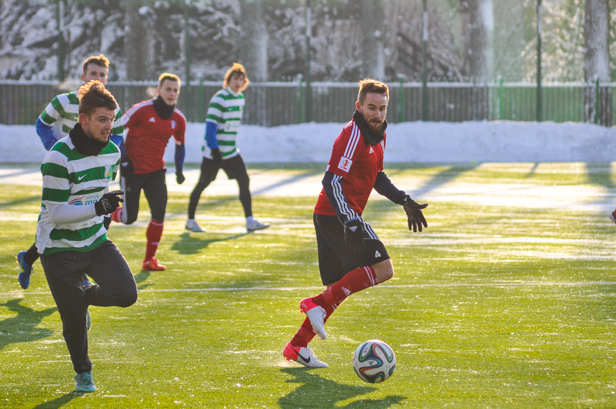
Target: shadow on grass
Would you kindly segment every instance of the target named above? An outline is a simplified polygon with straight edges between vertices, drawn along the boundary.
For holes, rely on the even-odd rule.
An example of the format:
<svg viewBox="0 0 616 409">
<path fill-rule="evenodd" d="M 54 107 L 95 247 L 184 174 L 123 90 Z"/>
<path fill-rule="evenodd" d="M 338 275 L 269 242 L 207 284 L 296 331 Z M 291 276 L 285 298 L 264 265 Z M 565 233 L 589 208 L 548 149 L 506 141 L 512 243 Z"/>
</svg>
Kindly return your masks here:
<svg viewBox="0 0 616 409">
<path fill-rule="evenodd" d="M 616 187 L 612 179 L 612 163 L 592 163 L 586 162 L 585 167 L 587 172 L 588 178 L 591 184 L 601 186 L 608 188 Z"/>
<path fill-rule="evenodd" d="M 52 314 L 57 311 L 57 307 L 53 307 L 42 311 L 36 311 L 30 308 L 20 305 L 21 299 L 14 299 L 0 305 L 7 307 L 10 311 L 17 312 L 17 316 L 0 321 L 0 332 L 2 335 L 0 338 L 0 351 L 9 344 L 25 342 L 30 342 L 45 338 L 54 333 L 54 331 L 43 328 L 36 328 L 44 318 Z"/>
<path fill-rule="evenodd" d="M 344 385 L 322 377 L 316 374 L 311 373 L 309 368 L 286 368 L 281 370 L 295 377 L 295 379 L 287 380 L 288 383 L 297 383 L 301 385 L 296 388 L 289 394 L 279 399 L 280 408 L 314 407 L 325 408 L 359 408 L 382 409 L 388 408 L 406 399 L 406 397 L 398 395 L 389 396 L 383 399 L 364 399 L 352 402 L 346 405 L 342 406 L 337 403 L 378 390 L 378 388 L 372 386 Z"/>
<path fill-rule="evenodd" d="M 51 409 L 60 408 L 74 399 L 80 397 L 86 393 L 74 391 L 68 393 L 53 400 L 42 403 L 33 408 L 36 409 Z"/>
<path fill-rule="evenodd" d="M 540 163 L 539 162 L 535 162 L 533 165 L 533 166 L 529 171 L 524 177 L 525 178 L 532 178 L 534 175 Z"/>
<path fill-rule="evenodd" d="M 464 173 L 471 171 L 477 168 L 480 164 L 474 164 L 470 165 L 453 165 L 433 176 L 420 188 L 412 190 L 410 195 L 421 203 L 421 196 L 435 189 L 451 182 Z"/>
<path fill-rule="evenodd" d="M 212 243 L 233 240 L 240 238 L 251 233 L 242 233 L 220 238 L 213 238 L 204 240 L 190 235 L 191 234 L 187 232 L 180 235 L 180 240 L 176 241 L 170 248 L 180 254 L 190 255 L 188 254 L 197 254 L 201 250 L 207 248 Z"/>
<path fill-rule="evenodd" d="M 41 198 L 40 194 L 35 196 L 31 196 L 16 200 L 5 202 L 0 203 L 0 209 L 15 206 L 21 205 L 33 202 L 41 203 Z M 37 215 L 33 215 L 33 220 L 35 220 Z"/>
<path fill-rule="evenodd" d="M 150 277 L 151 271 L 147 270 L 142 270 L 141 272 L 136 275 L 134 275 L 134 278 L 137 284 L 138 284 L 138 290 L 142 290 L 152 285 L 147 283 L 140 286 L 139 285 Z"/>
</svg>

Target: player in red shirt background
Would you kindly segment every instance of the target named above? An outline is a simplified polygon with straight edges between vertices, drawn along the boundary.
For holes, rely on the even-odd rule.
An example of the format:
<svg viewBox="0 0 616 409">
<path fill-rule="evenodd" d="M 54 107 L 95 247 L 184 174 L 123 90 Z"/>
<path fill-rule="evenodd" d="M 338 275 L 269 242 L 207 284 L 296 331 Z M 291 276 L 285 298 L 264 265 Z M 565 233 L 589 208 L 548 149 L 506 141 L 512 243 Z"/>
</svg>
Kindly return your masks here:
<svg viewBox="0 0 616 409">
<path fill-rule="evenodd" d="M 151 219 L 146 232 L 147 241 L 145 256 L 142 266 L 142 270 L 166 270 L 164 266 L 154 257 L 162 235 L 168 194 L 165 178 L 166 171 L 163 156 L 169 140 L 173 135 L 176 144 L 175 153 L 176 179 L 179 185 L 186 180 L 182 172 L 185 155 L 185 141 L 186 119 L 175 106 L 180 91 L 181 83 L 180 79 L 176 74 L 164 73 L 159 77 L 156 99 L 139 102 L 122 116 L 124 127 L 127 131 L 125 145 L 127 153 L 121 160 L 121 186 L 125 193 L 124 206 L 111 215 L 114 221 L 131 224 L 137 219 L 141 189 L 143 190 L 151 210 Z"/>
<path fill-rule="evenodd" d="M 368 198 L 373 189 L 393 202 L 403 206 L 407 214 L 409 230 L 421 232 L 427 223 L 421 211 L 428 204 L 418 204 L 403 191 L 397 189 L 383 171 L 383 154 L 386 143 L 386 117 L 389 94 L 388 85 L 371 79 L 360 80 L 356 110 L 351 121 L 344 128 L 334 144 L 331 157 L 322 182 L 323 188 L 318 198 L 313 217 L 317 240 L 319 268 L 322 281 L 327 288 L 319 295 L 300 301 L 300 308 L 307 316 L 297 333 L 285 347 L 282 354 L 286 359 L 296 361 L 307 367 L 320 368 L 329 366 L 316 358 L 308 345 L 316 333 L 322 339 L 326 339 L 324 324 L 332 313 L 349 295 L 384 282 L 393 277 L 394 268 L 386 249 L 370 225 L 362 217 Z"/>
</svg>

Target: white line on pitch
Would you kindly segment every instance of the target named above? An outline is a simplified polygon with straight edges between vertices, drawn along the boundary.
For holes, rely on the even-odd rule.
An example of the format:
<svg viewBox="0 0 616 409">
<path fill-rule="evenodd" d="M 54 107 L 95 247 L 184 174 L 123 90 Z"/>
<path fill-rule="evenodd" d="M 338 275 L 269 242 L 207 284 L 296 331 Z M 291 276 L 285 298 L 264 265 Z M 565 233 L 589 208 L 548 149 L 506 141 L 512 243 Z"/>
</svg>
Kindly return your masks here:
<svg viewBox="0 0 616 409">
<path fill-rule="evenodd" d="M 498 287 L 521 286 L 566 286 L 570 287 L 581 286 L 609 286 L 616 285 L 616 282 L 606 281 L 591 281 L 589 282 L 525 282 L 503 283 L 453 283 L 431 284 L 395 285 L 379 285 L 378 288 L 427 288 L 432 287 L 436 288 L 440 287 L 444 288 L 463 287 Z M 226 292 L 249 291 L 289 291 L 312 290 L 319 290 L 324 287 L 229 287 L 227 288 L 199 288 L 177 289 L 148 289 L 138 290 L 142 293 L 152 292 Z M 35 292 L 15 291 L 7 293 L 0 293 L 0 296 L 5 296 L 24 295 L 28 294 L 35 295 L 46 295 L 50 293 L 46 292 Z"/>
</svg>

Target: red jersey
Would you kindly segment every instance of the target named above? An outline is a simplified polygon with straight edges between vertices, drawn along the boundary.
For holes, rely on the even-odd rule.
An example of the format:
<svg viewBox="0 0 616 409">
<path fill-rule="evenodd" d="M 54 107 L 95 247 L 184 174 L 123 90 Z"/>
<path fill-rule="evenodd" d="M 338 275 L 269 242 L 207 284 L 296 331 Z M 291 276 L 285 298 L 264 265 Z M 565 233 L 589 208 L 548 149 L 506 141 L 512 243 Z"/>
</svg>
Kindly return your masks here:
<svg viewBox="0 0 616 409">
<path fill-rule="evenodd" d="M 372 146 L 364 139 L 358 127 L 352 119 L 344 128 L 334 143 L 331 156 L 326 170 L 343 178 L 341 185 L 349 207 L 360 215 L 362 214 L 376 181 L 378 172 L 383 171 L 383 161 L 386 136 L 380 144 Z M 315 214 L 336 216 L 337 214 L 323 188 L 317 200 L 314 212 Z"/>
<path fill-rule="evenodd" d="M 153 105 L 153 99 L 136 104 L 122 116 L 124 128 L 128 130 L 125 145 L 127 153 L 135 168 L 134 174 L 142 174 L 149 173 L 165 168 L 163 156 L 169 140 L 173 135 L 177 145 L 183 145 L 185 141 L 186 119 L 178 109 L 174 109 L 172 116 L 168 119 L 164 120 L 159 117 Z"/>
</svg>

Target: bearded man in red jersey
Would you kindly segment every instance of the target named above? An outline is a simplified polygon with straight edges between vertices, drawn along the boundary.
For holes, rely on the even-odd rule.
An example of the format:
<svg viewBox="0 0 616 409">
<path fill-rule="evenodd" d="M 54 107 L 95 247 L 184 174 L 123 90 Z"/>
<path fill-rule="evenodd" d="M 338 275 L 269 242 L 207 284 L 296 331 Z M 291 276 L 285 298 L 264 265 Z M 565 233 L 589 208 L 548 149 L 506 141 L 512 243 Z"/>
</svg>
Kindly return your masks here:
<svg viewBox="0 0 616 409">
<path fill-rule="evenodd" d="M 184 116 L 175 106 L 180 90 L 181 82 L 177 74 L 163 73 L 159 78 L 158 95 L 155 99 L 140 102 L 127 111 L 122 118 L 124 127 L 127 131 L 125 144 L 127 153 L 121 160 L 121 186 L 125 193 L 125 205 L 112 214 L 112 220 L 126 224 L 131 224 L 137 220 L 141 190 L 143 190 L 151 210 L 151 218 L 146 233 L 147 242 L 145 256 L 142 266 L 142 270 L 166 270 L 164 266 L 154 257 L 162 236 L 168 195 L 165 177 L 166 171 L 163 156 L 169 139 L 173 136 L 175 140 L 175 162 L 177 183 L 182 184 L 185 179 L 182 171 L 185 154 L 185 140 L 186 120 Z"/>
<path fill-rule="evenodd" d="M 389 97 L 387 84 L 370 79 L 360 81 L 356 110 L 351 121 L 346 125 L 334 143 L 331 157 L 322 182 L 323 188 L 318 198 L 313 217 L 317 240 L 319 268 L 322 281 L 327 288 L 319 295 L 300 301 L 300 308 L 307 316 L 297 333 L 283 350 L 283 356 L 288 360 L 295 361 L 312 368 L 321 368 L 329 366 L 315 357 L 308 344 L 316 334 L 322 339 L 327 339 L 324 324 L 334 311 L 349 295 L 384 282 L 393 277 L 394 268 L 386 249 L 373 229 L 362 217 L 369 196 L 373 189 L 393 202 L 403 206 L 408 218 L 408 229 L 420 233 L 427 223 L 421 211 L 428 204 L 419 204 L 412 200 L 408 194 L 396 188 L 383 171 L 383 156 L 386 143 L 386 116 Z"/>
</svg>

